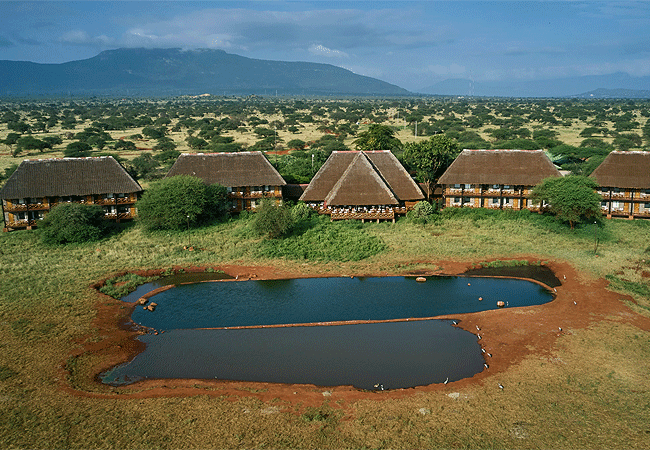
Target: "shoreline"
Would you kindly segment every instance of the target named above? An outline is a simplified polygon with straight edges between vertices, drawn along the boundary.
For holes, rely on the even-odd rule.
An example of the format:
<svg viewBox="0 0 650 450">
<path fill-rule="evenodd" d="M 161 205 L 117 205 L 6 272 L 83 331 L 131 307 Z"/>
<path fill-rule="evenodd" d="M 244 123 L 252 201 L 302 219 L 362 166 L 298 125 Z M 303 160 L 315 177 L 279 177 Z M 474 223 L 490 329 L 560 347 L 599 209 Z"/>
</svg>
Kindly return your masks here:
<svg viewBox="0 0 650 450">
<path fill-rule="evenodd" d="M 553 293 L 554 299 L 545 304 L 535 306 L 489 310 L 480 312 L 437 316 L 430 318 L 393 319 L 389 321 L 442 320 L 457 320 L 457 327 L 473 333 L 477 325 L 481 326 L 482 346 L 493 355 L 488 368 L 471 377 L 453 382 L 384 391 L 365 391 L 349 386 L 323 386 L 194 379 L 149 379 L 118 387 L 102 384 L 97 374 L 128 361 L 144 350 L 145 344 L 135 339 L 149 330 L 132 322 L 130 318 L 137 301 L 126 307 L 124 302 L 98 292 L 97 315 L 93 324 L 104 338 L 98 342 L 78 341 L 82 348 L 69 354 L 70 359 L 91 354 L 99 359 L 92 367 L 93 379 L 90 383 L 94 390 L 78 389 L 67 381 L 61 382 L 61 388 L 72 395 L 99 398 L 140 398 L 208 395 L 233 397 L 253 396 L 262 400 L 278 398 L 294 403 L 318 404 L 326 394 L 344 403 L 365 399 L 381 399 L 396 398 L 421 392 L 457 390 L 469 385 L 486 382 L 533 354 L 542 356 L 550 354 L 559 336 L 572 334 L 573 329 L 585 328 L 595 321 L 617 314 L 633 315 L 632 325 L 650 331 L 650 319 L 632 313 L 622 301 L 631 297 L 606 290 L 608 281 L 587 279 L 567 263 L 551 261 L 544 265 L 550 268 L 558 279 L 566 277 Z M 312 278 L 316 276 L 297 271 L 293 273 L 279 271 L 274 267 L 225 265 L 217 267 L 234 278 L 267 280 L 293 278 Z M 365 273 L 353 276 L 460 276 L 472 268 L 473 262 L 443 261 L 426 261 L 436 265 L 438 269 L 424 273 Z M 68 380 L 71 376 L 66 364 L 61 364 L 62 380 Z M 148 277 L 163 270 L 131 271 Z M 547 284 L 528 278 L 521 278 L 537 283 L 552 291 Z M 184 271 L 202 272 L 205 268 L 193 267 Z M 350 322 L 339 322 L 320 325 L 342 325 Z M 352 275 L 328 273 L 327 277 Z M 384 321 L 354 321 L 359 323 L 388 322 Z M 539 259 L 531 257 L 525 257 L 530 263 Z M 292 324 L 280 326 L 305 326 L 305 324 Z M 159 288 L 146 294 L 152 297 Z M 96 290 L 103 282 L 92 285 Z"/>
</svg>

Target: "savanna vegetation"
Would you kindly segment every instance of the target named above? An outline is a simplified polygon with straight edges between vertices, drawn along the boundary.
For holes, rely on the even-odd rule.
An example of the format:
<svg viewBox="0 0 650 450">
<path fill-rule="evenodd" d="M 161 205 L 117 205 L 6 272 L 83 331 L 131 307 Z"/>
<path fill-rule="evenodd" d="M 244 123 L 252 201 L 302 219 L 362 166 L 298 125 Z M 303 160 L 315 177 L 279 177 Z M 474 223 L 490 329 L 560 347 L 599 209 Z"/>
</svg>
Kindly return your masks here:
<svg viewBox="0 0 650 450">
<path fill-rule="evenodd" d="M 637 324 L 650 318 L 650 221 L 604 220 L 577 222 L 572 230 L 561 217 L 527 212 L 460 209 L 435 210 L 425 201 L 398 223 L 331 223 L 300 205 L 266 206 L 266 215 L 205 216 L 205 201 L 192 210 L 180 210 L 171 227 L 147 226 L 142 222 L 122 223 L 95 241 L 48 243 L 46 228 L 0 234 L 0 415 L 1 448 L 306 448 L 646 448 L 650 430 L 650 396 L 646 374 L 650 371 L 650 333 Z M 178 267 L 263 266 L 285 272 L 310 275 L 382 273 L 399 274 L 435 269 L 440 261 L 486 262 L 524 259 L 569 262 L 584 280 L 607 278 L 612 289 L 634 300 L 619 299 L 621 315 L 595 318 L 589 326 L 561 335 L 544 354 L 532 353 L 483 383 L 469 383 L 451 392 L 420 392 L 389 399 L 379 396 L 341 404 L 315 386 L 306 402 L 274 398 L 271 391 L 224 395 L 218 386 L 203 386 L 190 395 L 120 399 L 115 388 L 96 384 L 92 369 L 98 361 L 91 352 L 75 356 L 81 346 L 104 339 L 95 325 L 99 297 L 91 285 L 108 277 L 107 294 L 118 296 L 144 279 L 131 275 L 113 277 L 129 271 Z M 637 150 L 650 146 L 649 103 L 639 101 L 439 99 L 356 100 L 175 99 L 167 101 L 79 101 L 1 104 L 0 135 L 6 152 L 0 156 L 0 171 L 6 179 L 20 158 L 62 156 L 72 142 L 88 143 L 91 155 L 112 153 L 155 194 L 160 179 L 179 152 L 266 149 L 270 162 L 297 180 L 309 179 L 333 149 L 352 148 L 374 130 L 386 139 L 386 126 L 401 144 L 393 151 L 406 161 L 411 143 L 426 146 L 432 137 L 442 135 L 457 148 L 547 148 L 555 160 L 579 175 L 586 175 L 593 158 L 631 142 Z M 30 135 L 36 139 L 59 136 L 62 142 L 40 149 L 18 148 L 18 138 Z M 60 386 L 104 395 L 100 398 L 73 395 Z M 433 167 L 424 162 L 409 168 L 425 177 Z M 196 191 L 199 199 L 210 194 Z M 184 250 L 189 241 L 195 250 Z"/>
</svg>

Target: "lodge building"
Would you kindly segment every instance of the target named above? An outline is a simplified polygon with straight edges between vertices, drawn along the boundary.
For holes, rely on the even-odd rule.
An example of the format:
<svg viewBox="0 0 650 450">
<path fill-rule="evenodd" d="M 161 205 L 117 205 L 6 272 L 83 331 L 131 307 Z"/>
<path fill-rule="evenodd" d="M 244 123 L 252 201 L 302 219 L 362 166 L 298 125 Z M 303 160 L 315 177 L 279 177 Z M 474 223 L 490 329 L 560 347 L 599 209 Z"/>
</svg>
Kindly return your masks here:
<svg viewBox="0 0 650 450">
<path fill-rule="evenodd" d="M 393 154 L 387 150 L 382 151 L 334 151 L 313 178 L 302 194 L 300 199 L 322 214 L 330 215 L 331 220 L 342 220 L 346 219 L 379 221 L 384 220 L 395 221 L 400 215 L 404 215 L 419 201 L 423 200 L 424 196 L 420 188 Z"/>
<path fill-rule="evenodd" d="M 650 152 L 638 151 L 612 151 L 590 176 L 600 185 L 597 192 L 602 196 L 601 209 L 607 218 L 617 217 L 636 218 L 650 218 Z"/>
<path fill-rule="evenodd" d="M 542 150 L 463 150 L 438 180 L 443 189 L 443 207 L 463 207 L 480 208 L 542 211 L 545 206 L 528 198 L 531 190 L 545 178 L 563 176 Z"/>
<path fill-rule="evenodd" d="M 61 203 L 76 203 L 102 205 L 106 219 L 120 221 L 134 218 L 136 214 L 135 203 L 143 189 L 112 156 L 105 157 L 26 160 L 22 162 L 0 191 L 4 224 L 3 231 L 18 229 L 32 229 L 52 208 Z"/>
<path fill-rule="evenodd" d="M 203 180 L 207 184 L 213 184 L 217 183 L 227 188 L 231 212 L 237 212 L 255 209 L 263 198 L 270 198 L 279 203 L 283 197 L 283 187 L 287 183 L 271 164 L 263 153 L 259 151 L 254 152 L 214 153 L 181 154 L 166 176 L 187 175 L 195 176 Z"/>
</svg>

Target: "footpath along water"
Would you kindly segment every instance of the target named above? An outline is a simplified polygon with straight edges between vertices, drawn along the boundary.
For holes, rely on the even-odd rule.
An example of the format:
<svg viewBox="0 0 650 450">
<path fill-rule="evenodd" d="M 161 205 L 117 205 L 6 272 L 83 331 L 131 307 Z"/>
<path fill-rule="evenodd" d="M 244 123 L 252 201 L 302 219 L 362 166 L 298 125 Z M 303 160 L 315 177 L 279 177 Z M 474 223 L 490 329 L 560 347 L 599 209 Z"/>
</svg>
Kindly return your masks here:
<svg viewBox="0 0 650 450">
<path fill-rule="evenodd" d="M 116 367 L 100 375 L 104 383 L 116 385 L 126 384 L 145 378 L 195 378 L 287 383 L 308 383 L 322 386 L 349 385 L 369 390 L 379 383 L 386 389 L 403 388 L 465 378 L 483 370 L 483 356 L 476 335 L 452 326 L 451 321 L 435 320 L 331 326 L 245 329 L 222 329 L 230 327 L 366 320 L 385 320 L 428 317 L 496 309 L 496 302 L 500 300 L 510 307 L 542 304 L 552 300 L 552 294 L 540 285 L 525 280 L 457 277 L 429 277 L 426 283 L 417 283 L 413 277 L 385 277 L 381 278 L 320 278 L 262 281 L 253 280 L 184 284 L 151 297 L 158 305 L 153 312 L 137 307 L 132 316 L 134 322 L 165 333 L 139 337 L 146 345 L 146 350 L 128 363 Z"/>
</svg>

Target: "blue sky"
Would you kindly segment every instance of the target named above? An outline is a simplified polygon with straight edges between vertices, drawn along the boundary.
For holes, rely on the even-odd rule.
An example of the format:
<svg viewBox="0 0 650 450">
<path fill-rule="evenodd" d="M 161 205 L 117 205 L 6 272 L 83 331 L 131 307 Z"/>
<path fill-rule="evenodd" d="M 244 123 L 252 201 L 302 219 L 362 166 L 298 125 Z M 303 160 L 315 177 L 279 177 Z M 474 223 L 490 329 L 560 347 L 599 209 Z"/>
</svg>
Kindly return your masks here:
<svg viewBox="0 0 650 450">
<path fill-rule="evenodd" d="M 0 1 L 0 59 L 53 63 L 89 58 L 104 50 L 125 47 L 147 47 L 214 48 L 252 58 L 329 63 L 414 90 L 448 78 L 470 78 L 476 81 L 531 80 L 625 72 L 633 76 L 650 76 L 650 1 L 618 2 L 516 2 L 358 1 L 334 2 L 269 0 L 256 2 L 128 1 L 41 2 Z"/>
</svg>

